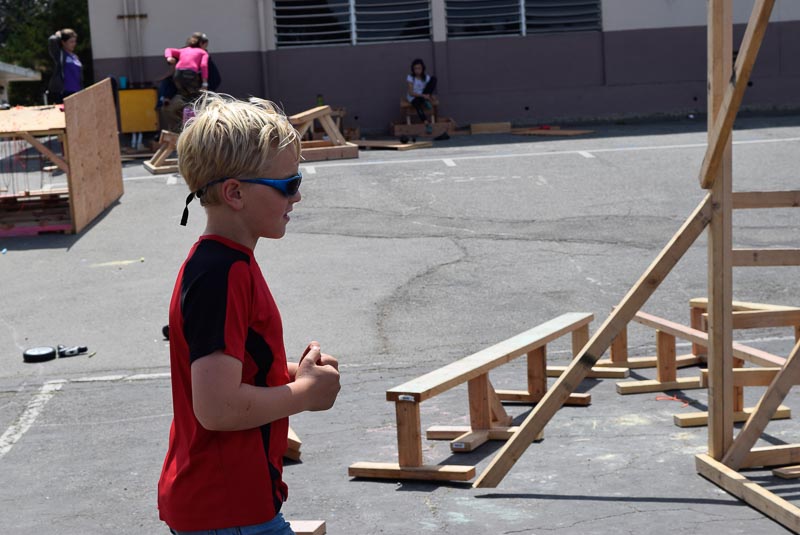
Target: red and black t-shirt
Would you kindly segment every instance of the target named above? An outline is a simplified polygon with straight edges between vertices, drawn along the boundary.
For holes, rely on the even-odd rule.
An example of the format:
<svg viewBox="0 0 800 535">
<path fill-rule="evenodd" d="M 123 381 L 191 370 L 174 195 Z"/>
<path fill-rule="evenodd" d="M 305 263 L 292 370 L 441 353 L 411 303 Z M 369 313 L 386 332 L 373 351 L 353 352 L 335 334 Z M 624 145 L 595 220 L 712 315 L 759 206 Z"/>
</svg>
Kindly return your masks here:
<svg viewBox="0 0 800 535">
<path fill-rule="evenodd" d="M 253 429 L 229 432 L 209 431 L 202 427 L 193 413 L 190 366 L 196 360 L 219 350 L 242 361 L 242 383 L 258 386 L 280 386 L 289 382 L 280 314 L 251 250 L 225 238 L 210 235 L 199 238 L 181 269 L 173 293 L 169 312 L 171 372 L 174 417 L 170 431 L 169 446 L 158 487 L 159 517 L 172 528 L 181 531 L 213 529 L 264 523 L 276 515 L 287 495 L 287 488 L 282 479 L 282 459 L 287 447 L 288 417 Z"/>
</svg>

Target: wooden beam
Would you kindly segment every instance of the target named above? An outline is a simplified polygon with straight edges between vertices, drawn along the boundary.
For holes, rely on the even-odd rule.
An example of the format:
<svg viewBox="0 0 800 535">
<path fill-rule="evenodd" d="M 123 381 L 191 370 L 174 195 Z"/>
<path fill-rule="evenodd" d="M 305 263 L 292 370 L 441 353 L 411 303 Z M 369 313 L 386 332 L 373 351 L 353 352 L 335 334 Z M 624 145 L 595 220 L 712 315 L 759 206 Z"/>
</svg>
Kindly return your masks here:
<svg viewBox="0 0 800 535">
<path fill-rule="evenodd" d="M 451 465 L 425 465 L 417 467 L 401 466 L 396 463 L 357 462 L 349 466 L 347 474 L 351 477 L 357 477 L 379 479 L 400 479 L 446 481 L 468 481 L 475 476 L 475 466 Z"/>
<path fill-rule="evenodd" d="M 695 343 L 703 347 L 707 347 L 708 343 L 708 334 L 704 332 L 639 311 L 634 317 L 633 321 L 673 334 L 679 338 Z M 733 345 L 733 356 L 757 365 L 764 366 L 783 366 L 785 362 L 784 358 L 746 345 L 734 342 Z"/>
<path fill-rule="evenodd" d="M 780 367 L 760 367 L 758 368 L 735 368 L 733 371 L 733 385 L 741 387 L 752 387 L 757 386 L 764 387 L 769 385 L 780 370 Z M 701 386 L 706 386 L 708 373 L 706 369 L 701 370 Z"/>
<path fill-rule="evenodd" d="M 746 192 L 733 192 L 733 209 L 785 208 L 800 207 L 800 191 L 793 191 Z"/>
<path fill-rule="evenodd" d="M 733 249 L 733 266 L 744 267 L 781 266 L 800 266 L 800 249 Z"/>
<path fill-rule="evenodd" d="M 779 310 L 800 310 L 800 307 L 778 305 L 763 303 L 759 303 L 740 301 L 732 301 L 732 308 L 733 312 L 742 311 Z M 707 298 L 694 298 L 690 300 L 690 307 L 705 310 L 707 309 Z"/>
<path fill-rule="evenodd" d="M 800 444 L 781 444 L 783 445 L 761 447 L 753 448 L 747 456 L 741 468 L 762 468 L 766 467 L 787 465 L 800 463 Z"/>
<path fill-rule="evenodd" d="M 713 112 L 709 114 L 709 121 L 713 121 L 713 128 L 709 128 L 709 142 L 705 157 L 701 167 L 700 178 L 701 188 L 710 189 L 717 177 L 724 155 L 730 144 L 732 127 L 737 114 L 771 15 L 775 0 L 756 0 L 741 44 L 732 76 L 719 106 L 709 106 Z M 731 48 L 726 41 L 731 41 L 726 38 L 709 38 L 710 67 L 728 70 L 724 66 L 730 64 Z M 732 26 L 731 7 L 723 4 L 715 4 L 715 0 L 709 2 L 709 36 L 720 26 L 726 27 L 722 30 L 727 32 L 727 26 Z M 713 77 L 722 80 L 722 75 L 718 71 Z M 722 5 L 725 9 L 714 10 L 714 5 Z M 726 2 L 730 0 L 719 0 Z"/>
<path fill-rule="evenodd" d="M 748 329 L 774 327 L 783 327 L 796 326 L 800 325 L 800 309 L 792 310 L 771 310 L 749 311 L 735 311 L 732 313 L 733 325 L 733 329 Z"/>
<path fill-rule="evenodd" d="M 706 196 L 618 305 L 570 365 L 566 372 L 560 376 L 522 423 L 518 432 L 506 443 L 475 482 L 474 487 L 496 487 L 532 441 L 543 429 L 556 412 L 585 377 L 589 371 L 635 314 L 647 300 L 702 232 L 710 220 L 711 214 L 710 197 Z"/>
<path fill-rule="evenodd" d="M 697 412 L 673 414 L 673 422 L 676 426 L 684 428 L 687 427 L 693 427 L 706 426 L 708 422 L 708 411 L 701 411 Z M 735 411 L 733 418 L 735 423 L 745 422 L 750 417 L 754 410 L 754 407 L 747 407 L 740 411 Z M 791 410 L 788 406 L 781 405 L 772 416 L 772 420 L 787 419 L 791 418 Z"/>
<path fill-rule="evenodd" d="M 708 454 L 719 460 L 732 442 L 734 418 L 735 393 L 731 386 L 733 361 L 731 353 L 732 341 L 731 319 L 732 285 L 731 251 L 732 247 L 732 155 L 731 128 L 741 100 L 741 93 L 731 93 L 731 86 L 726 87 L 730 79 L 733 36 L 732 2 L 728 0 L 708 0 L 708 147 L 700 176 L 703 187 L 710 188 L 711 202 L 714 208 L 708 230 L 708 261 L 707 276 L 709 296 L 708 309 L 710 317 L 707 350 L 707 365 L 709 370 L 708 393 Z M 709 155 L 713 156 L 713 166 L 709 161 Z M 747 54 L 740 54 L 740 60 Z"/>
<path fill-rule="evenodd" d="M 19 132 L 18 135 L 53 162 L 56 166 L 64 172 L 68 174 L 70 173 L 69 166 L 63 158 L 52 151 L 46 146 L 40 142 L 29 133 L 27 132 Z"/>
<path fill-rule="evenodd" d="M 712 457 L 705 455 L 696 455 L 696 470 L 703 476 L 734 496 L 742 500 L 769 517 L 788 528 L 795 533 L 800 532 L 800 508 L 797 507 L 748 479 L 737 472 L 716 461 Z"/>
<path fill-rule="evenodd" d="M 734 470 L 738 470 L 743 464 L 752 447 L 760 437 L 764 429 L 769 422 L 771 416 L 787 395 L 790 389 L 800 378 L 800 357 L 797 356 L 800 351 L 800 343 L 797 343 L 788 358 L 782 369 L 775 377 L 757 405 L 753 414 L 748 420 L 724 456 L 722 462 Z"/>
</svg>

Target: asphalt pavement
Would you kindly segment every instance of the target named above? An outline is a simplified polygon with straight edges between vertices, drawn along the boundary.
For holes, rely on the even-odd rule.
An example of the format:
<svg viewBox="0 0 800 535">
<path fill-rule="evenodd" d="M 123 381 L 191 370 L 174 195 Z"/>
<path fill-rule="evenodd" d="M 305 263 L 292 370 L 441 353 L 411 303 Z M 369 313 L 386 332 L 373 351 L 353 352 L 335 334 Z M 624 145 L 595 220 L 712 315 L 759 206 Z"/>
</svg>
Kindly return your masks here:
<svg viewBox="0 0 800 535">
<path fill-rule="evenodd" d="M 703 198 L 697 178 L 707 142 L 704 122 L 686 119 L 659 123 L 594 124 L 590 135 L 563 138 L 507 135 L 457 136 L 414 151 L 361 151 L 359 159 L 303 163 L 302 202 L 296 206 L 285 239 L 258 243 L 255 253 L 283 315 L 287 353 L 295 359 L 312 338 L 339 359 L 343 387 L 333 410 L 294 416 L 290 422 L 302 441 L 302 462 L 287 464 L 284 474 L 290 489 L 284 512 L 289 519 L 324 519 L 331 534 L 682 534 L 717 533 L 753 535 L 787 533 L 783 527 L 696 474 L 693 456 L 707 451 L 707 429 L 675 427 L 673 414 L 705 409 L 705 390 L 620 396 L 613 379 L 585 380 L 578 389 L 593 395 L 590 407 L 564 407 L 548 422 L 543 442 L 532 444 L 496 489 L 472 489 L 470 484 L 351 479 L 346 468 L 356 461 L 396 462 L 395 407 L 384 399 L 386 390 L 567 312 L 593 312 L 593 333 Z M 178 267 L 203 227 L 202 208 L 193 202 L 188 227 L 178 225 L 187 190 L 180 176 L 150 174 L 137 161 L 124 163 L 124 196 L 80 234 L 0 238 L 0 525 L 4 534 L 168 534 L 156 510 L 156 486 L 166 448 L 171 415 L 168 344 L 161 333 Z M 740 118 L 734 134 L 734 190 L 797 190 L 800 115 Z M 689 321 L 688 299 L 707 295 L 706 240 L 702 235 L 642 309 L 683 324 Z M 800 219 L 797 209 L 740 211 L 734 215 L 734 246 L 796 248 Z M 735 269 L 734 299 L 799 306 L 798 267 Z M 421 404 L 423 425 L 468 423 L 466 387 L 458 387 Z M 450 454 L 447 442 L 423 442 L 426 463 L 470 463 L 483 471 L 502 444 L 494 441 L 469 454 Z M 736 331 L 736 339 L 784 357 L 794 343 L 790 328 Z M 85 344 L 90 353 L 36 364 L 22 362 L 26 347 Z M 794 419 L 770 423 L 762 444 L 797 443 L 800 430 Z M 799 485 L 757 471 L 750 476 L 786 499 L 800 501 Z M 628 332 L 631 356 L 654 355 L 654 331 L 634 326 Z M 513 362 L 491 375 L 496 388 L 518 388 L 524 362 Z M 568 339 L 548 346 L 548 363 L 566 365 L 571 357 Z M 784 402 L 798 414 L 800 401 L 793 391 Z M 763 388 L 746 391 L 746 403 L 753 406 Z M 531 407 L 508 406 L 518 422 Z M 635 370 L 634 377 L 654 377 L 654 370 Z M 697 367 L 679 373 L 695 376 Z"/>
</svg>

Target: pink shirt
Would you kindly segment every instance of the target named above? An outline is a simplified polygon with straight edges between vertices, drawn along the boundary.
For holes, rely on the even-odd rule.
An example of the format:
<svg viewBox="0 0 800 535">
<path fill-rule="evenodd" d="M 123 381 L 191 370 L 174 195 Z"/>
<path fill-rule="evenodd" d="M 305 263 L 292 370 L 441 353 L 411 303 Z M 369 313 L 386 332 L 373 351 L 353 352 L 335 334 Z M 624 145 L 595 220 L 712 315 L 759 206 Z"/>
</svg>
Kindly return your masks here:
<svg viewBox="0 0 800 535">
<path fill-rule="evenodd" d="M 164 52 L 165 58 L 173 57 L 177 58 L 176 69 L 182 69 L 193 70 L 200 73 L 203 80 L 208 80 L 208 63 L 209 55 L 205 49 L 198 47 L 186 47 L 181 49 L 167 48 Z"/>
</svg>

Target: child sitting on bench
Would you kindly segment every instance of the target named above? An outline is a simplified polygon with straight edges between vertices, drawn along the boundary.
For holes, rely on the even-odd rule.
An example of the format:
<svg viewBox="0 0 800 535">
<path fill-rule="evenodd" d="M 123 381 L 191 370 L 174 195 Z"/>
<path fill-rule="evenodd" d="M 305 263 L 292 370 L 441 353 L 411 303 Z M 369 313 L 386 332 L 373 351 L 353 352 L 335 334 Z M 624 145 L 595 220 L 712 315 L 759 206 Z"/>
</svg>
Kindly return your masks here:
<svg viewBox="0 0 800 535">
<path fill-rule="evenodd" d="M 436 77 L 426 73 L 426 68 L 422 59 L 417 58 L 413 60 L 411 67 L 411 71 L 406 80 L 408 85 L 407 98 L 411 105 L 415 108 L 420 119 L 425 124 L 426 133 L 432 133 L 432 126 L 426 116 L 426 110 L 432 110 L 433 106 L 431 100 L 436 87 Z"/>
</svg>

